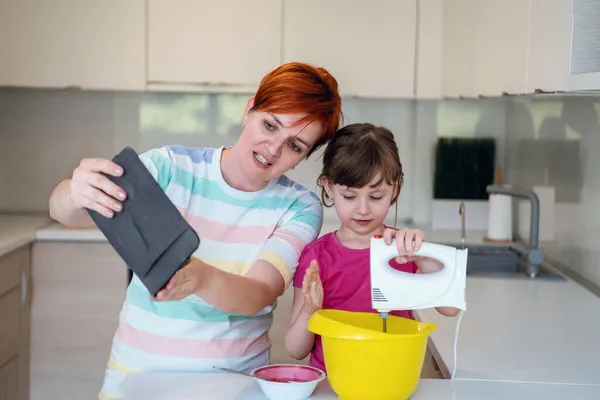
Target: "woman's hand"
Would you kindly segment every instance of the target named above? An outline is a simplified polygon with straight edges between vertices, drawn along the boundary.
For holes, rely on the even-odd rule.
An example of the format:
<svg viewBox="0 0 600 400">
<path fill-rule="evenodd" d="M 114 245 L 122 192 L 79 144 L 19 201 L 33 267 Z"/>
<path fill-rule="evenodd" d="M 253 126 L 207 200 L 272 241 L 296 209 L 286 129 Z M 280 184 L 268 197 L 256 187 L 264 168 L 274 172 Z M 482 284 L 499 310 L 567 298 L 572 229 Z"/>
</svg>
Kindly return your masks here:
<svg viewBox="0 0 600 400">
<path fill-rule="evenodd" d="M 83 159 L 75 170 L 69 184 L 69 194 L 72 204 L 78 208 L 84 208 L 91 209 L 109 218 L 113 216 L 115 211 L 121 211 L 122 207 L 121 201 L 125 199 L 126 193 L 116 184 L 101 173 L 103 173 L 117 177 L 122 175 L 123 171 L 121 167 L 109 160 L 94 158 Z"/>
<path fill-rule="evenodd" d="M 313 260 L 310 266 L 306 271 L 303 281 L 302 291 L 304 295 L 304 307 L 310 314 L 322 308 L 323 296 L 323 288 L 321 278 L 320 280 L 319 267 L 317 261 Z"/>
<path fill-rule="evenodd" d="M 183 299 L 197 292 L 201 279 L 202 274 L 205 264 L 200 260 L 198 258 L 192 257 L 190 261 L 183 267 L 171 278 L 166 287 L 157 293 L 156 297 L 150 297 L 156 301 L 170 301 Z"/>
</svg>

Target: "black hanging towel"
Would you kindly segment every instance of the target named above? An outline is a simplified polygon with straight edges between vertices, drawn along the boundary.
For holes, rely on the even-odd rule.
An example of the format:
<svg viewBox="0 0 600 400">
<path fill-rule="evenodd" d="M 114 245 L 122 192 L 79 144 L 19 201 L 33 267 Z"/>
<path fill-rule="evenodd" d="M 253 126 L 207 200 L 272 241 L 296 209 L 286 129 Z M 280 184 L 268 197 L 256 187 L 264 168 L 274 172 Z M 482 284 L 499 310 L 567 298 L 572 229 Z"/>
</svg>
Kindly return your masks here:
<svg viewBox="0 0 600 400">
<path fill-rule="evenodd" d="M 494 183 L 495 161 L 495 138 L 439 138 L 436 145 L 435 160 L 434 199 L 487 200 L 489 196 L 486 190 L 486 186 Z"/>
</svg>

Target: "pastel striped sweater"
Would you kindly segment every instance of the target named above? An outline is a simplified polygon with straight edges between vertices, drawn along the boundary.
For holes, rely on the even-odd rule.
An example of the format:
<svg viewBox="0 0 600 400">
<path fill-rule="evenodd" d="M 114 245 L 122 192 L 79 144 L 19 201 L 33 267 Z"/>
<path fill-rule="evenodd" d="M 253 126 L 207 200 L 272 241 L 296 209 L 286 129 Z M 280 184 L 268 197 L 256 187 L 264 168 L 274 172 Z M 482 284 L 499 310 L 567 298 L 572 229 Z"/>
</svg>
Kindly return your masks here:
<svg viewBox="0 0 600 400">
<path fill-rule="evenodd" d="M 275 266 L 283 276 L 287 287 L 291 282 L 304 246 L 318 237 L 322 223 L 322 207 L 319 199 L 315 194 L 284 176 L 272 181 L 264 189 L 254 192 L 243 192 L 230 187 L 221 176 L 220 161 L 223 147 L 194 149 L 177 146 L 168 146 L 144 152 L 140 157 L 161 187 L 200 237 L 201 243 L 194 255 L 211 265 L 234 274 L 244 275 L 258 259 L 266 260 Z M 206 372 L 217 366 L 248 371 L 269 362 L 270 341 L 268 335 L 276 303 L 249 317 L 223 312 L 194 295 L 180 301 L 168 302 L 154 302 L 149 299 L 149 293 L 138 278 L 134 276 L 126 294 L 106 371 L 104 383 L 99 395 L 101 399 L 123 398 L 122 382 L 128 373 L 146 371 Z"/>
</svg>

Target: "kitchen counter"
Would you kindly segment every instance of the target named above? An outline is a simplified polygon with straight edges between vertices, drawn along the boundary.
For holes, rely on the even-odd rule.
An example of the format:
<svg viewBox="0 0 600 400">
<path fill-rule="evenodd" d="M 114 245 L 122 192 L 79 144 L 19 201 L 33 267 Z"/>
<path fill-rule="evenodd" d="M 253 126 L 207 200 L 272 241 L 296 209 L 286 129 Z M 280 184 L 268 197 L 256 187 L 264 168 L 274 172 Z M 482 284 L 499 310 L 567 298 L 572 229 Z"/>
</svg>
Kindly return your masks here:
<svg viewBox="0 0 600 400">
<path fill-rule="evenodd" d="M 95 227 L 87 228 L 72 228 L 66 227 L 56 222 L 52 222 L 36 232 L 36 240 L 55 241 L 107 241 L 102 232 Z M 428 241 L 439 243 L 460 243 L 460 232 L 456 231 L 433 231 L 426 227 L 422 227 Z M 485 232 L 475 231 L 469 231 L 466 235 L 467 244 L 481 244 L 485 243 L 483 239 Z M 340 227 L 338 223 L 325 222 L 322 227 L 321 234 L 331 232 Z"/>
<path fill-rule="evenodd" d="M 134 373 L 127 377 L 124 384 L 125 392 L 125 400 L 183 400 L 194 399 L 200 396 L 204 400 L 262 400 L 266 398 L 253 378 L 227 374 L 170 374 Z M 422 379 L 411 400 L 504 400 L 508 399 L 515 400 L 559 400 L 567 399 L 590 400 L 600 398 L 600 387 L 581 385 L 534 384 L 526 383 Z M 309 399 L 314 400 L 337 400 L 337 396 L 329 386 L 327 381 L 322 381 Z"/>
<path fill-rule="evenodd" d="M 86 242 L 106 242 L 107 240 L 103 233 L 95 226 L 86 228 L 73 228 L 65 226 L 57 222 L 54 221 L 41 229 L 38 229 L 35 235 L 36 240 L 47 241 L 70 241 L 79 242 L 77 241 Z"/>
<path fill-rule="evenodd" d="M 0 256 L 10 252 L 15 249 L 31 242 L 35 240 L 37 230 L 49 224 L 51 220 L 49 216 L 41 214 L 33 214 L 29 215 L 25 214 L 0 214 Z"/>
<path fill-rule="evenodd" d="M 458 336 L 456 379 L 533 382 L 575 384 L 596 384 L 600 387 L 600 357 L 595 356 L 600 353 L 600 298 L 572 281 L 530 280 L 526 278 L 467 277 L 467 310 L 462 319 Z M 452 371 L 454 361 L 453 350 L 457 318 L 443 317 L 432 309 L 415 311 L 417 320 L 440 324 L 431 337 L 434 347 L 448 370 Z"/>
</svg>

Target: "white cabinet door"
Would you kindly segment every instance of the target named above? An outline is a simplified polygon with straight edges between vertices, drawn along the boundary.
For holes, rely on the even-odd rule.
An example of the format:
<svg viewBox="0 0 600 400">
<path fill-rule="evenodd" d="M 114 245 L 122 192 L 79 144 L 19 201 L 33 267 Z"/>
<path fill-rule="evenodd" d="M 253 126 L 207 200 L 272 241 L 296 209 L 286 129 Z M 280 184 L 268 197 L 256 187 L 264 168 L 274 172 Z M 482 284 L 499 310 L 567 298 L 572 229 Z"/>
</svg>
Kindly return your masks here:
<svg viewBox="0 0 600 400">
<path fill-rule="evenodd" d="M 283 21 L 283 60 L 309 62 L 326 68 L 338 81 L 342 95 L 386 98 L 414 96 L 415 45 L 416 33 L 416 0 L 286 0 L 284 4 Z"/>
<path fill-rule="evenodd" d="M 596 91 L 600 90 L 600 2 L 597 0 L 572 0 L 572 35 L 569 56 L 570 62 L 567 89 L 575 91 L 586 91 L 591 90 Z"/>
<path fill-rule="evenodd" d="M 472 69 L 473 87 L 477 95 L 487 96 L 500 96 L 505 92 L 509 94 L 521 94 L 527 92 L 527 65 L 529 33 L 529 0 L 478 0 L 474 2 L 475 10 L 474 20 L 475 26 L 474 30 L 473 63 Z"/>
<path fill-rule="evenodd" d="M 201 91 L 202 86 L 224 88 L 230 86 L 256 88 L 265 74 L 280 64 L 281 34 L 281 0 L 148 0 L 148 82 L 154 88 L 158 88 L 156 84 L 191 86 Z"/>
<path fill-rule="evenodd" d="M 444 0 L 417 0 L 419 9 L 418 18 L 418 32 L 416 70 L 417 74 L 415 78 L 415 91 L 417 99 L 439 99 L 443 97 L 443 85 L 442 81 L 443 73 L 443 64 L 444 24 Z"/>
<path fill-rule="evenodd" d="M 528 82 L 527 89 L 530 94 L 537 90 L 548 91 L 566 91 L 567 79 L 569 72 L 569 56 L 571 44 L 571 0 L 531 0 L 529 60 L 528 65 Z"/>
<path fill-rule="evenodd" d="M 444 2 L 443 31 L 443 59 L 442 92 L 445 97 L 453 98 L 464 97 L 472 97 L 476 96 L 472 83 L 474 32 L 475 0 L 454 0 Z"/>
<path fill-rule="evenodd" d="M 31 87 L 67 87 L 72 86 L 90 89 L 129 90 L 143 89 L 145 82 L 145 0 L 52 0 L 0 0 L 0 85 Z"/>
</svg>

